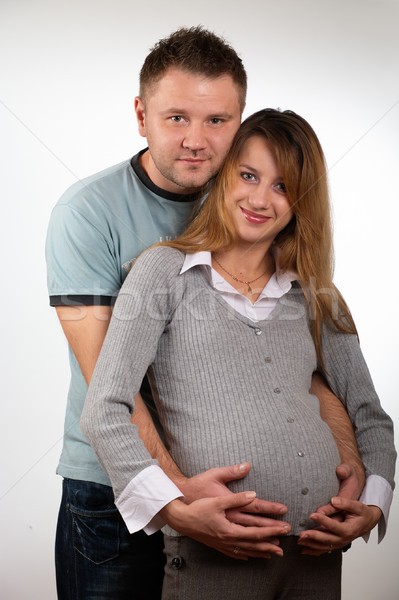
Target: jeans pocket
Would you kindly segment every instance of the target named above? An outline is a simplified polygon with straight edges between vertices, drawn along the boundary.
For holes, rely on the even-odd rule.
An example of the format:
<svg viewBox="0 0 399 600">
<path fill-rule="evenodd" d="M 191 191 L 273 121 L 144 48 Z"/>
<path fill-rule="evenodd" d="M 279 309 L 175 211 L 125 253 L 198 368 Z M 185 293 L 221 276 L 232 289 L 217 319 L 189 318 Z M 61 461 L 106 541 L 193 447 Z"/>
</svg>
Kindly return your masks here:
<svg viewBox="0 0 399 600">
<path fill-rule="evenodd" d="M 74 548 L 84 557 L 95 564 L 99 565 L 118 557 L 119 553 L 119 535 L 120 517 L 117 508 L 95 511 L 83 510 L 70 504 L 68 509 L 71 511 L 73 524 L 73 540 Z"/>
</svg>

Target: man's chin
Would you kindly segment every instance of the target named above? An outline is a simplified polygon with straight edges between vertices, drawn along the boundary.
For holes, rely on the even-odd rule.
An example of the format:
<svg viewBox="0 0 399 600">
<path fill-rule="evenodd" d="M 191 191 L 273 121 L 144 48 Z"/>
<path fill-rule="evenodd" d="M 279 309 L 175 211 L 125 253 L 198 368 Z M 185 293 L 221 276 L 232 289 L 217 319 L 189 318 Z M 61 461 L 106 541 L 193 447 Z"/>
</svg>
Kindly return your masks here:
<svg viewBox="0 0 399 600">
<path fill-rule="evenodd" d="M 189 193 L 194 192 L 201 189 L 208 184 L 215 174 L 209 172 L 205 174 L 196 173 L 195 177 L 193 173 L 182 176 L 175 178 L 174 183 L 181 187 L 182 191 L 181 193 Z M 190 192 L 187 191 L 190 190 Z"/>
</svg>

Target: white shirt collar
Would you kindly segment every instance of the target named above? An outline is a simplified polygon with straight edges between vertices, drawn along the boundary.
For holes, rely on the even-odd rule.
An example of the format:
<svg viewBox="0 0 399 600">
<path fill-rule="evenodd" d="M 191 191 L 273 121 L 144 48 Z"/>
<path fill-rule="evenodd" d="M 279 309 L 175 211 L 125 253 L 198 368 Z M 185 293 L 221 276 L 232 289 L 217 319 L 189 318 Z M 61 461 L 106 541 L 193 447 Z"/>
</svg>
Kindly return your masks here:
<svg viewBox="0 0 399 600">
<path fill-rule="evenodd" d="M 185 259 L 180 274 L 181 274 L 196 266 L 203 266 L 206 274 L 211 284 L 217 291 L 230 294 L 239 294 L 239 292 L 232 286 L 216 271 L 212 267 L 212 259 L 210 251 L 202 251 L 192 254 L 186 254 Z M 256 303 L 265 298 L 280 298 L 290 290 L 292 286 L 292 282 L 298 279 L 297 273 L 290 271 L 284 272 L 280 270 L 278 265 L 280 252 L 279 248 L 273 247 L 272 250 L 276 265 L 276 271 L 272 276 L 262 291 Z"/>
</svg>

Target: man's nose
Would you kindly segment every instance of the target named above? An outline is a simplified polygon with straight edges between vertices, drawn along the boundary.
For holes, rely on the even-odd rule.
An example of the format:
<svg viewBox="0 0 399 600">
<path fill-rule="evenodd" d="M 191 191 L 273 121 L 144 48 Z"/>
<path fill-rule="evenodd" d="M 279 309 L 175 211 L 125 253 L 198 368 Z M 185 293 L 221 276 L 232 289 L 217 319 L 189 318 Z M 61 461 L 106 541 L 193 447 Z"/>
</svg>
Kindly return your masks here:
<svg viewBox="0 0 399 600">
<path fill-rule="evenodd" d="M 185 130 L 185 136 L 183 142 L 183 146 L 191 150 L 196 151 L 204 149 L 207 145 L 206 138 L 204 130 L 203 125 L 198 123 L 190 123 L 189 127 Z"/>
</svg>

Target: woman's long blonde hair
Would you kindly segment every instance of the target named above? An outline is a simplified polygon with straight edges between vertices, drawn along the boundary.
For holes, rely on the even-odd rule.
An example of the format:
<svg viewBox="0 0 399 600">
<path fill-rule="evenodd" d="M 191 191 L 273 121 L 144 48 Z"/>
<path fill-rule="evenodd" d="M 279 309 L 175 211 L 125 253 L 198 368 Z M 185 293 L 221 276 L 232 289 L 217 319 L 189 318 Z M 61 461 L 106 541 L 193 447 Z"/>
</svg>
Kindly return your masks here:
<svg viewBox="0 0 399 600">
<path fill-rule="evenodd" d="M 294 215 L 290 223 L 277 235 L 275 242 L 281 250 L 279 262 L 282 271 L 291 270 L 296 272 L 308 305 L 312 321 L 312 332 L 319 362 L 323 365 L 321 350 L 321 336 L 323 323 L 329 325 L 334 324 L 337 329 L 347 333 L 356 334 L 356 328 L 346 303 L 333 283 L 333 259 L 332 232 L 327 177 L 324 155 L 317 136 L 307 121 L 292 111 L 280 111 L 272 109 L 264 109 L 252 115 L 243 122 L 234 139 L 230 150 L 206 200 L 186 231 L 178 239 L 164 243 L 188 253 L 203 251 L 222 251 L 231 248 L 235 242 L 235 231 L 226 209 L 224 198 L 229 195 L 229 189 L 235 180 L 239 157 L 245 143 L 253 136 L 261 136 L 266 139 L 274 154 L 287 190 L 287 196 Z"/>
</svg>

